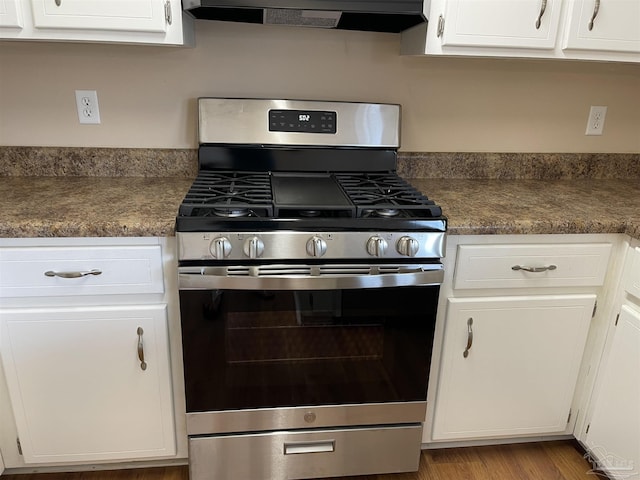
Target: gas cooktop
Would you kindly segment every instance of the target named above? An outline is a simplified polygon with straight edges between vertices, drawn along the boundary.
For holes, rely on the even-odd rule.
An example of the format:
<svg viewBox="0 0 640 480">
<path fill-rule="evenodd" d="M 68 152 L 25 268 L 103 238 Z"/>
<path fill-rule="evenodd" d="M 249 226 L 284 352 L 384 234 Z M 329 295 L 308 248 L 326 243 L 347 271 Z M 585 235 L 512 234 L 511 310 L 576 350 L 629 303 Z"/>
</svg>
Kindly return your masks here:
<svg viewBox="0 0 640 480">
<path fill-rule="evenodd" d="M 441 208 L 394 173 L 301 173 L 214 171 L 201 171 L 180 206 L 179 217 L 201 217 L 267 219 L 291 218 L 298 219 L 327 218 L 433 218 L 442 216 Z"/>
<path fill-rule="evenodd" d="M 373 259 L 384 260 L 441 258 L 447 223 L 441 208 L 396 173 L 400 112 L 399 105 L 278 100 L 199 98 L 199 173 L 179 209 L 176 224 L 180 260 L 242 261 L 246 260 Z"/>
</svg>

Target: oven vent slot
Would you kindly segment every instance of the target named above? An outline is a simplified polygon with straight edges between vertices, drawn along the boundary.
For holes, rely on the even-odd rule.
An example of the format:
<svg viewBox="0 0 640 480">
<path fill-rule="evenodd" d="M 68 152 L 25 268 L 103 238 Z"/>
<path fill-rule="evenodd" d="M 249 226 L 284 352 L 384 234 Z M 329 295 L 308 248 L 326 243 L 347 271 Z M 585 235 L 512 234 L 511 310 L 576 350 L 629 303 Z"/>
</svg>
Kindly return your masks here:
<svg viewBox="0 0 640 480">
<path fill-rule="evenodd" d="M 402 273 L 407 269 L 397 265 L 325 265 L 321 266 L 309 265 L 267 265 L 263 266 L 230 266 L 226 268 L 226 275 L 234 277 L 266 277 L 289 276 L 338 276 L 343 275 L 347 276 L 389 274 L 395 274 Z"/>
<path fill-rule="evenodd" d="M 249 267 L 237 266 L 232 266 L 227 268 L 227 272 L 226 272 L 228 276 L 250 276 L 250 269 Z"/>
</svg>

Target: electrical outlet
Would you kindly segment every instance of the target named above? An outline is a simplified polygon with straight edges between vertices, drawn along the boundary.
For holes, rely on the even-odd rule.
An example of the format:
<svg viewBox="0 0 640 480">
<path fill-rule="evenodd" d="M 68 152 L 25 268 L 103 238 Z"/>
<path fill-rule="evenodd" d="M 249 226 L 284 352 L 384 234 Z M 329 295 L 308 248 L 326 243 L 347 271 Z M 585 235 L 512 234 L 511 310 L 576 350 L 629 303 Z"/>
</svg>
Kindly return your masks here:
<svg viewBox="0 0 640 480">
<path fill-rule="evenodd" d="M 76 104 L 79 121 L 82 124 L 101 124 L 97 95 L 96 90 L 75 90 Z"/>
<path fill-rule="evenodd" d="M 591 106 L 589 114 L 587 126 L 586 130 L 585 135 L 602 135 L 603 133 L 604 124 L 607 110 L 607 106 Z"/>
</svg>

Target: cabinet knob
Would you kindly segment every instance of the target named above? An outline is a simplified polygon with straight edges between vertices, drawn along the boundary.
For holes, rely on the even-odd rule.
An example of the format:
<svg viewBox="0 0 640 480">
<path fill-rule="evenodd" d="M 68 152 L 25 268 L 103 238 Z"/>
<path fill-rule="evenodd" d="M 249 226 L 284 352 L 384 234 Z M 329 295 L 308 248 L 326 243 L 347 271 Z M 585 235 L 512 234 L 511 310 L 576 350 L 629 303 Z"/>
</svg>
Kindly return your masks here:
<svg viewBox="0 0 640 480">
<path fill-rule="evenodd" d="M 57 5 L 58 7 L 61 6 L 62 0 L 55 0 L 56 7 Z"/>
</svg>

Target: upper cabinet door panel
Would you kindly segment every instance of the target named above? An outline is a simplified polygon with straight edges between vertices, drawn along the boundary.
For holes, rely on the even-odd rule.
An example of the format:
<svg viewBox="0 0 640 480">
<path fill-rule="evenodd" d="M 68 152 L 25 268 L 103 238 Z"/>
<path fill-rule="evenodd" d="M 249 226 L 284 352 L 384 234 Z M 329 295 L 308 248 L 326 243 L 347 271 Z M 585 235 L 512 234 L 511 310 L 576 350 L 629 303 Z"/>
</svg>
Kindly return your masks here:
<svg viewBox="0 0 640 480">
<path fill-rule="evenodd" d="M 0 27 L 8 27 L 23 28 L 23 19 L 20 0 L 0 0 Z"/>
<path fill-rule="evenodd" d="M 640 1 L 636 0 L 575 0 L 571 3 L 568 21 L 568 28 L 563 47 L 565 49 L 574 49 L 597 50 L 603 51 L 640 53 Z"/>
<path fill-rule="evenodd" d="M 165 19 L 165 2 L 160 0 L 31 0 L 33 11 L 34 28 L 88 29 L 141 32 L 165 32 L 167 28 L 167 23 Z"/>
<path fill-rule="evenodd" d="M 519 48 L 551 49 L 555 47 L 560 15 L 560 2 L 556 0 L 449 0 L 447 4 L 442 45 L 459 46 L 473 46 Z"/>
</svg>

